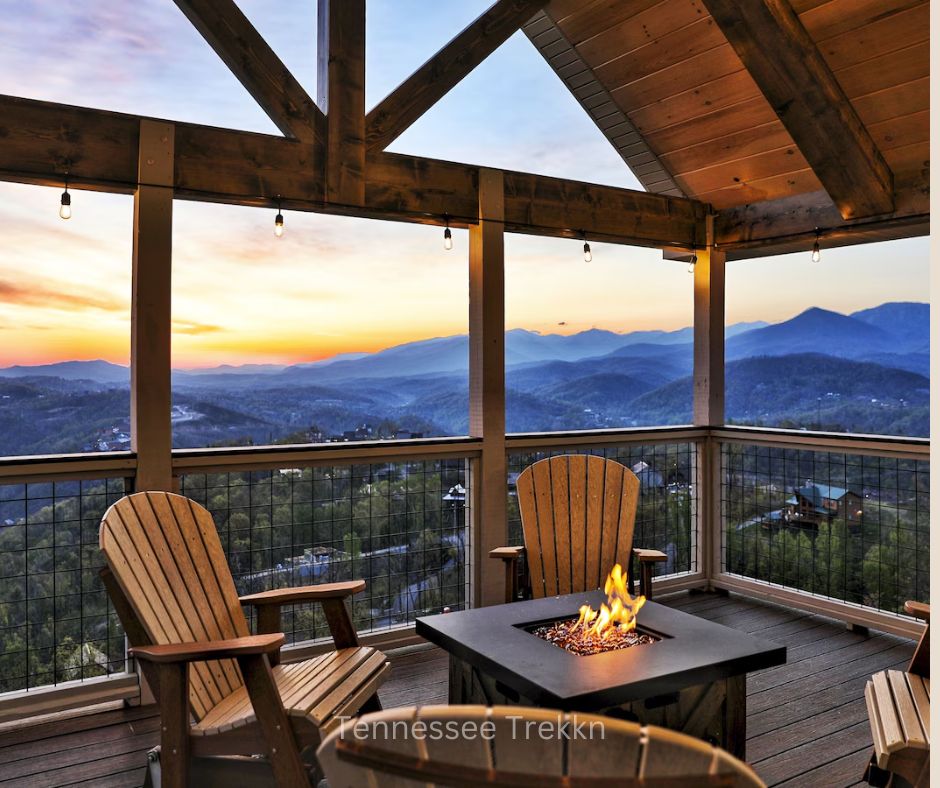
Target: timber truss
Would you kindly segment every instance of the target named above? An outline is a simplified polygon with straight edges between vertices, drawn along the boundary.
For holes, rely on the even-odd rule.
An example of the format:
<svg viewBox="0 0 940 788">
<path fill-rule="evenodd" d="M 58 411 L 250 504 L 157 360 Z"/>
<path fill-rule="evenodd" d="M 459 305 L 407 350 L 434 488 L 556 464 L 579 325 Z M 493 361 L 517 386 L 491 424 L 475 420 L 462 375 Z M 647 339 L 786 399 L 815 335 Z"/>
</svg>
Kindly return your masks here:
<svg viewBox="0 0 940 788">
<path fill-rule="evenodd" d="M 537 25 L 544 30 L 546 0 L 499 0 L 369 112 L 365 112 L 365 0 L 318 0 L 318 98 L 314 102 L 232 0 L 174 0 L 178 6 L 279 129 L 283 137 L 164 120 L 164 153 L 172 158 L 171 175 L 152 180 L 141 155 L 141 124 L 154 122 L 148 118 L 0 95 L 0 180 L 58 186 L 67 176 L 71 187 L 130 193 L 144 186 L 171 186 L 174 198 L 242 205 L 266 206 L 433 224 L 471 225 L 488 218 L 480 207 L 481 167 L 385 152 L 385 148 L 521 27 Z M 501 172 L 505 201 L 500 222 L 507 231 L 558 237 L 591 239 L 677 251 L 714 244 L 730 259 L 806 249 L 821 226 L 828 246 L 926 234 L 929 220 L 929 192 L 926 182 L 893 183 L 885 176 L 865 217 L 846 208 L 844 172 L 824 157 L 815 165 L 827 190 L 743 206 L 715 213 L 708 204 L 678 195 L 629 190 L 519 172 Z M 724 28 L 735 30 L 734 4 L 709 0 Z M 867 165 L 859 150 L 870 152 L 856 126 L 854 173 Z M 768 67 L 752 54 L 754 73 Z M 756 0 L 754 5 L 779 6 L 777 0 Z M 884 176 L 878 159 L 866 163 Z M 824 75 L 813 78 L 831 88 Z"/>
</svg>

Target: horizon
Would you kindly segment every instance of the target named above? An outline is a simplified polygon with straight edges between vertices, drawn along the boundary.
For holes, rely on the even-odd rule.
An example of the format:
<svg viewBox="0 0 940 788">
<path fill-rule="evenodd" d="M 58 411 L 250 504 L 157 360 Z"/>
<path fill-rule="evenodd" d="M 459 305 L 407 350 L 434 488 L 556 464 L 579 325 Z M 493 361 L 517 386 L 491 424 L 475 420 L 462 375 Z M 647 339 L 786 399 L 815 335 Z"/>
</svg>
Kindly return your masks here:
<svg viewBox="0 0 940 788">
<path fill-rule="evenodd" d="M 346 355 L 361 356 L 372 355 L 408 345 L 468 336 L 464 333 L 425 337 L 410 341 L 380 348 L 374 351 L 343 351 L 328 357 L 313 359 L 301 359 L 288 363 L 250 361 L 240 364 L 221 363 L 202 366 L 172 366 L 173 371 L 194 372 L 227 368 L 237 369 L 248 366 L 263 366 L 284 368 L 327 361 Z M 813 305 L 805 308 L 778 321 L 746 320 L 726 322 L 726 329 L 742 324 L 763 323 L 767 326 L 775 325 L 792 320 L 809 311 L 820 310 L 850 318 L 852 313 L 881 307 L 891 304 L 904 304 L 930 306 L 929 301 L 895 301 L 891 300 L 854 309 L 849 313 L 839 311 Z M 530 329 L 519 326 L 505 329 L 505 333 L 521 331 L 545 337 L 552 336 L 572 337 L 595 331 L 610 333 L 625 337 L 637 333 L 659 332 L 665 334 L 670 334 L 692 329 L 691 324 L 674 329 L 645 329 L 617 331 L 592 327 L 570 332 L 544 331 Z M 106 363 L 129 369 L 129 362 L 123 363 L 100 357 L 93 358 L 65 358 L 32 364 L 13 364 L 0 366 L 0 371 L 18 367 L 26 368 L 61 365 L 75 363 Z"/>
</svg>

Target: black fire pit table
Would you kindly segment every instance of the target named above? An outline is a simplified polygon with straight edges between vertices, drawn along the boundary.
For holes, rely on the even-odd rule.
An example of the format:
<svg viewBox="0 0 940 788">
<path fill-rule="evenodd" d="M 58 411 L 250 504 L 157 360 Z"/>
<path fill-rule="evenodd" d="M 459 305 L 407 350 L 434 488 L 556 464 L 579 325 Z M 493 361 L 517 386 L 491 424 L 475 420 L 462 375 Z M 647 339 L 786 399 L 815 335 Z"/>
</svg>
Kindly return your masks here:
<svg viewBox="0 0 940 788">
<path fill-rule="evenodd" d="M 647 602 L 638 613 L 638 631 L 657 638 L 654 642 L 587 656 L 576 655 L 531 633 L 539 625 L 577 617 L 580 605 L 587 603 L 596 609 L 608 598 L 602 591 L 539 599 L 418 618 L 415 631 L 450 654 L 449 701 L 453 704 L 521 705 L 600 713 L 670 728 L 713 742 L 743 759 L 745 755 L 746 725 L 746 673 L 786 663 L 785 647 L 653 602 Z"/>
</svg>

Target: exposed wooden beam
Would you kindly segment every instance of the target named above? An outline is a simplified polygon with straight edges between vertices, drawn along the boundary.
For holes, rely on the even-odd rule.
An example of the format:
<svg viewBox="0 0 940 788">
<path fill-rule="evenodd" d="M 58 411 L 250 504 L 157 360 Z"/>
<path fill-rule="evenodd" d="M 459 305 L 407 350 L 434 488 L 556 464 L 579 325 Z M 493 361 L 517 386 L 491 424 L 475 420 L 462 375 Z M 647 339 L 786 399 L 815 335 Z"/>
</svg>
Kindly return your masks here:
<svg viewBox="0 0 940 788">
<path fill-rule="evenodd" d="M 244 205 L 271 206 L 275 195 L 281 195 L 285 209 L 348 214 L 393 220 L 442 224 L 445 212 L 455 225 L 477 223 L 479 167 L 381 152 L 367 156 L 364 205 L 358 207 L 323 200 L 323 162 L 317 146 L 273 136 L 176 122 L 174 184 L 175 198 Z M 137 188 L 137 147 L 141 117 L 0 96 L 0 179 L 59 186 L 67 168 L 72 186 L 131 193 Z M 704 205 L 692 200 L 522 173 L 505 172 L 505 228 L 514 232 L 573 238 L 583 231 L 591 238 L 617 243 L 657 247 L 703 242 Z"/>
<path fill-rule="evenodd" d="M 390 144 L 491 54 L 542 7 L 547 4 L 547 0 L 499 0 L 411 75 L 368 114 L 366 140 L 369 150 L 382 150 Z"/>
<path fill-rule="evenodd" d="M 365 151 L 365 0 L 318 0 L 318 101 L 326 115 L 326 196 L 328 201 L 361 206 L 364 201 Z"/>
<path fill-rule="evenodd" d="M 322 112 L 238 7 L 234 0 L 175 0 L 176 4 L 283 134 L 311 144 L 317 140 L 323 120 Z"/>
<path fill-rule="evenodd" d="M 702 0 L 704 4 L 783 123 L 789 133 L 845 219 L 869 217 L 894 211 L 892 173 L 875 143 L 811 38 L 787 0 Z"/>
<path fill-rule="evenodd" d="M 857 219 L 845 220 L 827 193 L 822 191 L 737 207 L 718 212 L 715 225 L 716 241 L 732 260 L 781 254 L 811 249 L 817 228 L 824 248 L 920 236 L 929 234 L 930 204 L 929 183 L 925 176 L 917 175 L 908 180 L 897 181 L 894 196 L 895 211 L 872 219 Z"/>
<path fill-rule="evenodd" d="M 505 172 L 506 206 L 505 220 L 508 231 L 577 238 L 584 232 L 590 240 L 617 240 L 643 246 L 652 245 L 656 247 L 705 243 L 704 231 L 705 205 L 692 200 L 523 173 Z M 654 237 L 659 240 L 654 245 L 648 242 Z"/>
</svg>

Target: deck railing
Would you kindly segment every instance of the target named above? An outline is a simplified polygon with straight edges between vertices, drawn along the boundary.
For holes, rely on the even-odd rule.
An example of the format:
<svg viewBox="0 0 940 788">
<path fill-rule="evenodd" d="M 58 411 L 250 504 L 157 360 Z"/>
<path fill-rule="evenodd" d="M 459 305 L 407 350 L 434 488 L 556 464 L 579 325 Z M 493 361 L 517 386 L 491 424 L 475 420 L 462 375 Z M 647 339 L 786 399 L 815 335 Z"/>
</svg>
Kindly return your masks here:
<svg viewBox="0 0 940 788">
<path fill-rule="evenodd" d="M 468 598 L 466 558 L 469 545 L 466 461 L 455 459 L 397 461 L 213 473 L 188 473 L 180 476 L 180 492 L 207 507 L 215 519 L 239 595 L 275 588 L 362 578 L 367 581 L 367 591 L 353 599 L 353 619 L 359 631 L 372 632 L 413 622 L 415 616 L 465 608 Z M 328 636 L 329 629 L 317 605 L 298 605 L 284 609 L 282 623 L 289 642 L 303 642 Z"/>
<path fill-rule="evenodd" d="M 509 483 L 506 543 L 520 543 L 520 525 L 512 480 L 527 464 L 551 454 L 581 452 L 614 458 L 634 469 L 642 482 L 635 543 L 665 551 L 670 557 L 656 579 L 656 592 L 706 586 L 744 591 L 854 623 L 911 635 L 917 626 L 898 612 L 905 598 L 928 599 L 929 465 L 927 441 L 736 428 L 674 428 L 506 436 Z M 365 637 L 379 643 L 408 642 L 415 616 L 471 605 L 481 590 L 474 587 L 474 552 L 479 519 L 470 506 L 488 491 L 473 489 L 481 456 L 479 439 L 459 439 L 175 451 L 172 463 L 180 491 L 208 507 L 215 519 L 239 592 L 353 577 L 366 578 L 369 590 L 354 601 L 354 618 Z M 125 659 L 123 634 L 98 580 L 97 526 L 105 507 L 133 488 L 136 458 L 128 453 L 0 461 L 0 719 L 136 695 L 138 679 Z M 309 606 L 298 606 L 283 617 L 289 640 L 303 653 L 327 633 L 324 620 Z M 796 492 L 815 485 L 827 493 L 811 507 Z"/>
<path fill-rule="evenodd" d="M 715 583 L 836 615 L 854 623 L 906 633 L 912 632 L 911 622 L 901 615 L 906 599 L 929 600 L 930 463 L 928 441 L 919 440 L 727 429 L 714 433 L 719 469 L 720 542 Z"/>
</svg>

